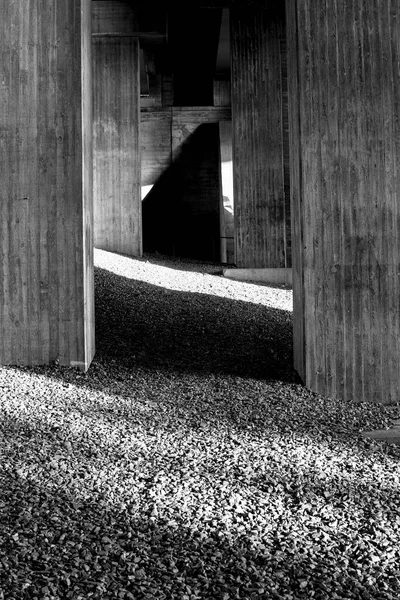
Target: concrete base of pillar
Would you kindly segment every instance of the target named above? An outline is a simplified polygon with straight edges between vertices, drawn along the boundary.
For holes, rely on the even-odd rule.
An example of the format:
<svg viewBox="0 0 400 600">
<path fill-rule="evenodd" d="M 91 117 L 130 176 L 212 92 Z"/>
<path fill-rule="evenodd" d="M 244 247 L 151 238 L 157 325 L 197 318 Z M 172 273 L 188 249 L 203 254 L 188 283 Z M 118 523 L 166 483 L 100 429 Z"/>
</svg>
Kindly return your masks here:
<svg viewBox="0 0 400 600">
<path fill-rule="evenodd" d="M 223 270 L 223 275 L 227 278 L 245 282 L 257 282 L 266 284 L 285 285 L 292 286 L 292 268 L 251 268 L 247 269 L 239 268 L 235 269 L 227 268 Z"/>
</svg>

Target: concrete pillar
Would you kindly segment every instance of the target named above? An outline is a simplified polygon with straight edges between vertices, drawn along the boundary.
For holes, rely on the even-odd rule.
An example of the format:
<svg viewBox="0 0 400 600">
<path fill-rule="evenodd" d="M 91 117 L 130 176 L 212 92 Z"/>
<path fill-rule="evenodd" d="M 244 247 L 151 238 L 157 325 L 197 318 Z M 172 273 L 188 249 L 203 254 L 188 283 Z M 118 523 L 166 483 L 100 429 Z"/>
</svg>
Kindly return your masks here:
<svg viewBox="0 0 400 600">
<path fill-rule="evenodd" d="M 288 191 L 288 173 L 285 169 L 285 115 L 286 105 L 284 67 L 285 55 L 285 30 L 284 7 L 279 0 L 260 0 L 250 3 L 234 3 L 231 10 L 232 95 L 233 151 L 236 253 L 236 263 L 238 267 L 253 268 L 290 268 L 290 199 Z"/>
<path fill-rule="evenodd" d="M 397 402 L 400 386 L 400 285 L 399 281 L 400 229 L 400 120 L 400 7 L 399 3 L 376 0 L 339 0 L 320 4 L 319 0 L 287 0 L 291 167 L 293 230 L 293 271 L 295 334 L 294 339 L 296 367 L 307 386 L 319 393 L 356 402 L 366 400 L 388 403 Z"/>
<path fill-rule="evenodd" d="M 140 136 L 139 39 L 128 35 L 106 35 L 97 34 L 93 39 L 93 91 L 94 113 L 94 243 L 96 247 L 133 256 L 142 256 L 142 228 L 140 175 L 141 171 Z"/>
<path fill-rule="evenodd" d="M 220 242 L 221 263 L 235 264 L 234 231 L 234 209 L 233 186 L 232 134 L 232 121 L 219 122 L 220 158 Z M 214 80 L 214 106 L 224 106 L 231 107 L 231 86 L 230 79 L 223 78 Z"/>
<path fill-rule="evenodd" d="M 64 0 L 60 2 L 44 2 L 37 0 L 24 0 L 24 2 L 2 2 L 0 25 L 1 77 L 0 90 L 0 363 L 28 365 L 47 364 L 57 360 L 62 364 L 87 369 L 94 354 L 92 216 L 91 28 L 90 0 Z"/>
<path fill-rule="evenodd" d="M 220 177 L 221 181 L 220 202 L 220 225 L 221 263 L 236 264 L 234 237 L 235 237 L 234 224 L 234 207 L 233 184 L 232 140 L 232 122 L 220 122 L 219 127 L 220 151 Z"/>
</svg>

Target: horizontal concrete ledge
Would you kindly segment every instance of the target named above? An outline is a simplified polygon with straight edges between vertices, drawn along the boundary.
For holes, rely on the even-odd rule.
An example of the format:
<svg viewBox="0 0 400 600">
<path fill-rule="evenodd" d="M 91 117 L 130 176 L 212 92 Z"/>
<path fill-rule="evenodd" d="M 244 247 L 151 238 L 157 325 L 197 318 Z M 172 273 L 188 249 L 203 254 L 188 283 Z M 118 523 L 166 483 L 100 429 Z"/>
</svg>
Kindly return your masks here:
<svg viewBox="0 0 400 600">
<path fill-rule="evenodd" d="M 216 123 L 224 121 L 230 122 L 232 118 L 231 107 L 208 106 L 196 107 L 186 107 L 141 107 L 141 121 L 152 121 L 158 119 L 170 119 L 173 125 L 184 125 L 188 123 L 200 124 L 205 123 Z"/>
<path fill-rule="evenodd" d="M 394 428 L 388 429 L 368 431 L 365 431 L 361 433 L 362 436 L 368 438 L 382 441 L 394 444 L 400 444 L 400 426 L 395 426 Z"/>
<path fill-rule="evenodd" d="M 230 279 L 247 282 L 257 282 L 269 284 L 278 284 L 292 285 L 292 268 L 251 268 L 247 269 L 239 268 L 235 269 L 227 268 L 222 271 L 224 276 Z"/>
<path fill-rule="evenodd" d="M 69 365 L 70 365 L 71 368 L 75 368 L 85 372 L 89 369 L 90 363 L 86 362 L 76 361 L 70 361 Z"/>
</svg>

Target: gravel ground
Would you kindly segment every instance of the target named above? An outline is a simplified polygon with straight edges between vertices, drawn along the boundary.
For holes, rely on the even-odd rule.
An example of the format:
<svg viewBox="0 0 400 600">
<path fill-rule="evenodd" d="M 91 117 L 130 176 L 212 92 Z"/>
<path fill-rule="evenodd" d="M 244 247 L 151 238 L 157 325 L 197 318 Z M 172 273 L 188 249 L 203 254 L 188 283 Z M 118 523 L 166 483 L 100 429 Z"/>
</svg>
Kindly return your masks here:
<svg viewBox="0 0 400 600">
<path fill-rule="evenodd" d="M 350 405 L 313 394 L 297 383 L 291 364 L 291 289 L 225 280 L 219 266 L 147 256 L 139 261 L 96 250 L 96 357 L 87 374 L 57 366 L 36 368 L 0 368 L 0 600 L 103 599 L 214 600 L 247 599 L 398 599 L 400 592 L 400 447 L 363 439 L 359 431 L 389 426 L 398 409 L 369 404 Z"/>
</svg>

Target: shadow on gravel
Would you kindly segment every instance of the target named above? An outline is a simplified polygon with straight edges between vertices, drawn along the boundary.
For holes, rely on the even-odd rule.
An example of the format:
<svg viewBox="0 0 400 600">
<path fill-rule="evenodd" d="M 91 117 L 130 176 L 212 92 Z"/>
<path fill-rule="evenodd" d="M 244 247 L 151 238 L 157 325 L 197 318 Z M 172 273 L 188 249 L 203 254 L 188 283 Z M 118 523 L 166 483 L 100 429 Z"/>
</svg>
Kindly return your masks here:
<svg viewBox="0 0 400 600">
<path fill-rule="evenodd" d="M 86 598 L 132 600 L 180 600 L 184 598 L 262 600 L 288 598 L 311 598 L 337 598 L 341 599 L 378 598 L 386 599 L 398 597 L 399 583 L 395 576 L 382 577 L 379 567 L 368 567 L 368 549 L 363 557 L 348 547 L 344 561 L 338 552 L 341 543 L 349 545 L 348 534 L 336 534 L 335 549 L 326 544 L 324 534 L 310 531 L 310 537 L 299 540 L 296 530 L 288 530 L 284 519 L 277 519 L 275 532 L 260 546 L 248 535 L 229 535 L 222 523 L 204 533 L 184 522 L 152 517 L 150 503 L 148 512 L 138 516 L 136 506 L 119 509 L 106 501 L 80 498 L 65 485 L 50 480 L 47 485 L 38 482 L 21 468 L 4 476 L 0 496 L 2 515 L 0 550 L 2 568 L 0 572 L 0 597 L 25 599 L 62 598 L 74 600 Z M 348 566 L 349 557 L 356 566 L 363 558 L 363 573 Z M 270 524 L 266 519 L 265 528 L 267 534 Z"/>
<path fill-rule="evenodd" d="M 63 380 L 68 384 L 116 393 L 130 392 L 141 379 L 151 381 L 154 377 L 178 379 L 180 375 L 230 377 L 274 382 L 299 383 L 293 367 L 293 333 L 291 312 L 249 302 L 208 294 L 173 290 L 122 276 L 96 266 L 95 271 L 95 313 L 96 353 L 88 372 L 84 374 L 75 369 L 50 365 L 31 367 L 20 367 L 22 371 L 31 372 Z"/>
<path fill-rule="evenodd" d="M 117 359 L 119 366 L 134 370 L 138 366 L 154 371 L 166 371 L 223 374 L 239 376 L 245 378 L 272 379 L 294 381 L 295 377 L 292 362 L 292 317 L 290 312 L 246 302 L 211 295 L 170 290 L 140 281 L 129 279 L 97 268 L 95 272 L 96 290 L 96 360 L 106 366 Z"/>
<path fill-rule="evenodd" d="M 132 419 L 130 406 L 134 401 L 135 411 L 165 425 L 166 418 L 170 427 L 180 428 L 182 418 L 187 428 L 195 429 L 203 422 L 227 424 L 231 427 L 292 434 L 294 432 L 314 436 L 322 432 L 340 434 L 342 441 L 362 430 L 387 427 L 388 413 L 382 414 L 382 407 L 352 405 L 328 400 L 311 392 L 298 382 L 292 363 L 292 312 L 208 294 L 177 291 L 121 276 L 96 267 L 95 271 L 96 321 L 96 354 L 88 373 L 55 365 L 17 369 L 30 376 L 41 375 L 52 381 L 61 381 L 69 403 L 78 389 L 88 394 L 84 409 L 77 403 L 76 410 L 90 415 L 98 410 L 95 393 L 91 403 L 91 391 L 116 398 L 118 402 L 110 407 L 110 415 L 119 415 L 121 419 Z"/>
</svg>

